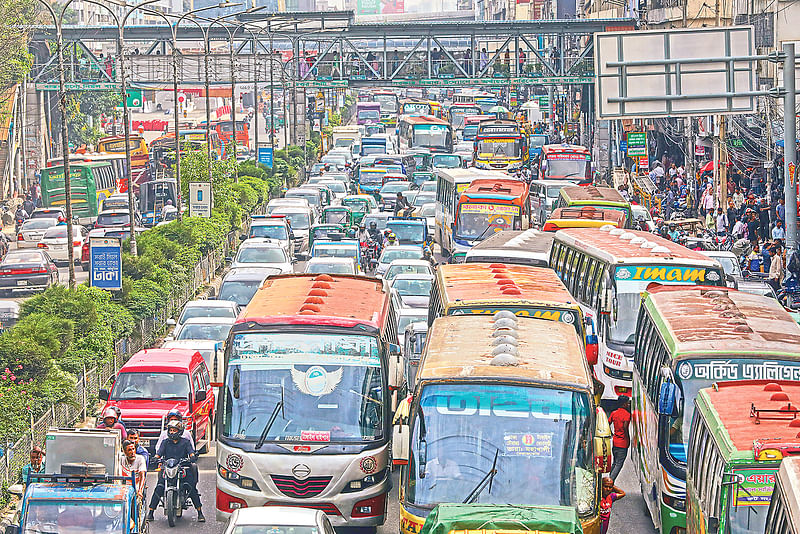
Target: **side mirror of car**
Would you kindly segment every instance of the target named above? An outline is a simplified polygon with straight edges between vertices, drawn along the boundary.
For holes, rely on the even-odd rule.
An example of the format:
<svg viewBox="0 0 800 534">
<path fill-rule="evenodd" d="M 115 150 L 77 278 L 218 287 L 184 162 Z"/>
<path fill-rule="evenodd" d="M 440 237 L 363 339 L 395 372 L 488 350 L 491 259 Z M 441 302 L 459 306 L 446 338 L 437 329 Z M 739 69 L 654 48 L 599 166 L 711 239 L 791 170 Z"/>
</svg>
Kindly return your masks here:
<svg viewBox="0 0 800 534">
<path fill-rule="evenodd" d="M 109 397 L 109 391 L 106 389 L 100 389 L 98 393 L 98 398 L 103 401 L 108 401 Z"/>
<path fill-rule="evenodd" d="M 195 392 L 195 402 L 202 402 L 206 400 L 207 398 L 207 392 L 203 390 Z"/>
<path fill-rule="evenodd" d="M 239 240 L 241 241 L 245 241 L 247 239 L 247 235 L 245 234 L 243 234 L 239 236 Z"/>
<path fill-rule="evenodd" d="M 13 484 L 8 487 L 8 492 L 13 495 L 20 497 L 24 494 L 24 492 L 25 488 L 23 484 Z"/>
<path fill-rule="evenodd" d="M 4 533 L 7 534 L 19 534 L 19 526 L 17 525 L 7 525 L 5 528 Z"/>
<path fill-rule="evenodd" d="M 168 318 L 166 322 L 167 325 L 170 326 L 174 326 L 176 325 L 176 321 L 172 318 Z"/>
</svg>

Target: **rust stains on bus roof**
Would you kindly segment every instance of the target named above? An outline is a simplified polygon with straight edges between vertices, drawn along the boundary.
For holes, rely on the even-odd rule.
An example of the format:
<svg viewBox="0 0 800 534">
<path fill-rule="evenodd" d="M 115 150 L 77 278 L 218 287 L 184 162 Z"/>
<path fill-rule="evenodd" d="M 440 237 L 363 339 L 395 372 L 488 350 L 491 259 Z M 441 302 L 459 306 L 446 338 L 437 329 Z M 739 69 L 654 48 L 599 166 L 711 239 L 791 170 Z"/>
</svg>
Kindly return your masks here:
<svg viewBox="0 0 800 534">
<path fill-rule="evenodd" d="M 800 328 L 775 299 L 724 288 L 699 288 L 695 289 L 652 290 L 647 296 L 656 308 L 670 334 L 675 341 L 675 352 L 679 354 L 683 352 L 727 352 L 732 354 L 742 352 L 785 353 L 800 355 Z"/>
<path fill-rule="evenodd" d="M 461 379 L 466 380 L 496 379 L 565 384 L 588 389 L 593 386 L 583 350 L 583 346 L 573 326 L 565 323 L 529 318 L 515 322 L 516 357 L 517 365 L 493 365 L 492 361 L 503 342 L 497 339 L 494 316 L 446 316 L 436 319 L 430 329 L 417 380 Z"/>
<path fill-rule="evenodd" d="M 719 383 L 714 387 L 703 390 L 710 404 L 717 413 L 735 448 L 740 451 L 761 450 L 768 448 L 780 449 L 782 444 L 797 445 L 800 429 L 800 383 L 787 381 L 741 381 Z"/>
<path fill-rule="evenodd" d="M 370 323 L 378 323 L 381 316 L 386 313 L 387 297 L 381 280 L 366 276 L 344 275 L 290 274 L 273 276 L 266 279 L 240 317 L 239 322 L 267 317 L 308 315 L 347 318 Z"/>
<path fill-rule="evenodd" d="M 629 203 L 616 189 L 606 187 L 584 186 L 567 186 L 561 189 L 567 197 L 572 201 L 604 201 L 625 203 Z"/>
<path fill-rule="evenodd" d="M 564 304 L 577 304 L 556 273 L 548 268 L 498 263 L 467 263 L 463 264 L 443 264 L 438 267 L 438 274 L 444 283 L 445 299 L 448 304 L 460 301 L 464 303 L 499 299 L 514 300 L 522 302 L 542 302 Z"/>
</svg>

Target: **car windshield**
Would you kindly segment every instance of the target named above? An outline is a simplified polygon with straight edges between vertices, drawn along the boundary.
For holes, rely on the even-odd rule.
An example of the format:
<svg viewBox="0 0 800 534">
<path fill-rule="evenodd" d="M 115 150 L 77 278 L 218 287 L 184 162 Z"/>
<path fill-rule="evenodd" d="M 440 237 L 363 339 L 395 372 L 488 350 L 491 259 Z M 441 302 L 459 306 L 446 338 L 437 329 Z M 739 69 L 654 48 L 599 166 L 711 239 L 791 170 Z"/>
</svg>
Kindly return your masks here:
<svg viewBox="0 0 800 534">
<path fill-rule="evenodd" d="M 431 291 L 432 284 L 432 280 L 428 279 L 398 279 L 392 284 L 392 288 L 398 291 L 401 296 L 429 296 Z"/>
<path fill-rule="evenodd" d="M 362 155 L 382 154 L 386 152 L 386 147 L 379 145 L 362 145 Z"/>
<path fill-rule="evenodd" d="M 418 215 L 422 217 L 432 217 L 435 215 L 435 211 L 436 207 L 435 203 L 424 203 L 419 210 Z"/>
<path fill-rule="evenodd" d="M 398 240 L 402 244 L 422 244 L 425 240 L 426 227 L 423 220 L 421 223 L 417 222 L 389 221 L 387 224 L 387 228 L 394 232 Z"/>
<path fill-rule="evenodd" d="M 545 178 L 582 178 L 585 176 L 587 163 L 586 156 L 582 155 L 574 155 L 566 159 L 550 159 L 554 156 L 549 156 L 546 161 Z"/>
<path fill-rule="evenodd" d="M 189 382 L 188 375 L 184 373 L 152 372 L 121 372 L 117 377 L 110 395 L 110 400 L 148 400 L 187 399 L 189 391 Z"/>
<path fill-rule="evenodd" d="M 307 230 L 310 226 L 310 220 L 308 212 L 284 212 L 277 208 L 273 213 L 277 215 L 284 215 L 288 219 L 293 230 Z"/>
<path fill-rule="evenodd" d="M 387 171 L 383 170 L 375 170 L 365 169 L 360 171 L 359 176 L 359 182 L 363 185 L 378 185 L 382 184 L 383 178 Z"/>
<path fill-rule="evenodd" d="M 505 205 L 482 203 L 467 203 L 461 205 L 457 222 L 456 235 L 461 238 L 482 240 L 502 230 L 520 229 L 519 207 L 511 205 Z"/>
<path fill-rule="evenodd" d="M 20 531 L 24 534 L 56 533 L 61 534 L 80 534 L 89 533 L 120 534 L 127 532 L 126 525 L 127 519 L 123 501 L 73 500 L 58 499 L 51 501 L 30 500 L 25 507 L 25 513 Z"/>
<path fill-rule="evenodd" d="M 320 198 L 318 193 L 309 191 L 310 192 L 292 192 L 290 191 L 286 193 L 286 198 L 302 198 L 306 199 L 311 206 L 320 206 Z"/>
<path fill-rule="evenodd" d="M 112 214 L 100 214 L 97 218 L 97 226 L 121 226 L 129 224 L 129 214 L 125 213 L 114 213 Z"/>
<path fill-rule="evenodd" d="M 405 491 L 408 502 L 429 508 L 440 502 L 463 502 L 471 496 L 475 503 L 506 505 L 557 505 L 577 507 L 579 513 L 584 514 L 592 510 L 596 480 L 592 463 L 591 409 L 588 395 L 583 392 L 552 388 L 486 384 L 438 384 L 425 387 L 421 393 L 411 435 L 411 454 Z M 494 466 L 496 473 L 489 484 L 476 494 L 470 495 Z M 527 487 L 536 487 L 534 492 L 519 491 Z"/>
<path fill-rule="evenodd" d="M 369 336 L 316 333 L 240 333 L 233 337 L 225 380 L 223 436 L 239 440 L 258 441 L 261 436 L 267 441 L 358 442 L 373 442 L 385 437 L 384 412 L 387 406 L 377 339 Z"/>
<path fill-rule="evenodd" d="M 461 160 L 460 156 L 456 155 L 441 154 L 439 155 L 434 155 L 432 161 L 432 166 L 439 168 L 459 168 L 461 165 Z"/>
<path fill-rule="evenodd" d="M 370 227 L 370 223 L 375 222 L 378 230 L 384 230 L 387 226 L 388 218 L 375 215 L 366 215 L 363 220 L 363 224 L 368 228 Z"/>
<path fill-rule="evenodd" d="M 385 133 L 385 129 L 383 125 L 377 124 L 371 124 L 366 127 L 366 134 L 369 135 L 381 134 Z"/>
<path fill-rule="evenodd" d="M 380 195 L 395 194 L 399 192 L 408 190 L 410 186 L 410 183 L 406 181 L 395 181 L 386 183 L 380 190 Z"/>
<path fill-rule="evenodd" d="M 288 233 L 285 225 L 281 224 L 282 225 L 252 225 L 250 229 L 249 237 L 254 238 L 266 238 L 278 240 L 288 240 Z"/>
<path fill-rule="evenodd" d="M 713 259 L 717 260 L 721 265 L 726 275 L 731 275 L 739 277 L 741 276 L 740 268 L 735 259 L 730 257 L 724 256 L 715 256 Z"/>
<path fill-rule="evenodd" d="M 42 254 L 38 252 L 22 252 L 10 251 L 5 257 L 0 265 L 15 264 L 39 264 L 44 263 L 44 258 Z"/>
<path fill-rule="evenodd" d="M 347 191 L 344 183 L 340 181 L 328 181 L 323 184 L 329 189 L 335 193 L 346 193 Z"/>
<path fill-rule="evenodd" d="M 305 270 L 306 273 L 323 274 L 321 273 L 332 274 L 355 274 L 353 265 L 349 263 L 335 262 L 325 263 L 327 262 L 309 262 Z"/>
<path fill-rule="evenodd" d="M 51 227 L 47 229 L 43 237 L 45 239 L 67 238 L 67 225 L 61 225 L 59 226 Z M 77 239 L 80 237 L 78 228 L 74 228 L 73 233 Z"/>
<path fill-rule="evenodd" d="M 415 264 L 413 265 L 402 264 L 390 266 L 383 278 L 387 280 L 391 280 L 396 276 L 403 274 L 430 274 L 430 270 L 427 265 L 419 265 Z"/>
<path fill-rule="evenodd" d="M 353 258 L 358 258 L 358 248 L 354 246 L 330 245 L 314 243 L 312 257 L 330 257 Z"/>
<path fill-rule="evenodd" d="M 253 246 L 251 247 L 242 247 L 237 254 L 235 261 L 237 263 L 284 263 L 289 261 L 283 248 L 269 247 L 259 247 Z"/>
<path fill-rule="evenodd" d="M 222 341 L 226 339 L 232 325 L 230 324 L 187 324 L 182 327 L 176 339 L 179 340 L 205 340 Z"/>
<path fill-rule="evenodd" d="M 422 249 L 389 249 L 384 251 L 379 262 L 388 264 L 395 260 L 402 259 L 422 259 Z"/>
<path fill-rule="evenodd" d="M 246 306 L 250 301 L 261 284 L 261 280 L 247 280 L 233 281 L 229 280 L 222 283 L 220 289 L 218 297 L 221 300 L 229 300 L 235 302 L 240 306 Z"/>
<path fill-rule="evenodd" d="M 21 229 L 25 230 L 46 229 L 50 227 L 58 224 L 58 219 L 42 218 L 39 219 L 31 219 L 24 222 Z"/>
<path fill-rule="evenodd" d="M 413 205 L 417 207 L 421 207 L 425 204 L 431 203 L 435 203 L 436 197 L 435 193 L 427 194 L 418 193 L 414 199 Z"/>
<path fill-rule="evenodd" d="M 410 315 L 405 314 L 400 316 L 398 320 L 398 330 L 401 334 L 405 332 L 406 327 L 411 324 L 417 322 L 422 322 L 427 321 L 427 312 L 423 312 L 418 314 Z"/>
<path fill-rule="evenodd" d="M 311 526 L 261 525 L 244 525 L 234 527 L 232 534 L 320 534 L 319 529 L 316 527 Z"/>
<path fill-rule="evenodd" d="M 187 306 L 184 309 L 177 323 L 182 324 L 188 320 L 194 318 L 236 318 L 236 311 L 229 307 L 197 306 Z"/>
</svg>

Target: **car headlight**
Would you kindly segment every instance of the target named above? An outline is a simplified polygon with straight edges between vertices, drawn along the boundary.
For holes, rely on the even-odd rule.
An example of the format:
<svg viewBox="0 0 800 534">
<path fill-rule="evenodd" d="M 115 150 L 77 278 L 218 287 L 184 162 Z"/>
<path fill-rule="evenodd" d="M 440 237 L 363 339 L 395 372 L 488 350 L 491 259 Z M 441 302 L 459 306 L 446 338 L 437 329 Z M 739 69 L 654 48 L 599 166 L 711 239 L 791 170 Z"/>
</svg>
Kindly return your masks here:
<svg viewBox="0 0 800 534">
<path fill-rule="evenodd" d="M 342 493 L 357 492 L 382 482 L 386 476 L 387 471 L 385 468 L 383 471 L 368 475 L 361 479 L 351 481 L 342 491 Z"/>
<path fill-rule="evenodd" d="M 256 491 L 260 491 L 259 487 L 254 479 L 242 476 L 237 473 L 233 472 L 222 466 L 218 466 L 218 472 L 221 477 L 226 480 L 241 488 Z"/>
</svg>

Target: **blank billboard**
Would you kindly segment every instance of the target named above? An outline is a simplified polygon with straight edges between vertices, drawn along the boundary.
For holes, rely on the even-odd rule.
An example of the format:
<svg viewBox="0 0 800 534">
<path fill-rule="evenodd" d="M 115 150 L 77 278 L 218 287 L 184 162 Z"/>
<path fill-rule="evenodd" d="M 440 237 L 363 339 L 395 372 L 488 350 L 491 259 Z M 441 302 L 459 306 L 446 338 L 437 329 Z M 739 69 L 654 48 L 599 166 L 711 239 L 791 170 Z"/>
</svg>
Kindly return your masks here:
<svg viewBox="0 0 800 534">
<path fill-rule="evenodd" d="M 597 88 L 595 92 L 598 118 L 603 119 L 745 113 L 753 113 L 757 97 L 751 93 L 758 90 L 754 59 L 743 59 L 754 55 L 753 29 L 750 25 L 733 27 L 625 32 L 609 32 L 594 34 L 595 69 Z"/>
</svg>

